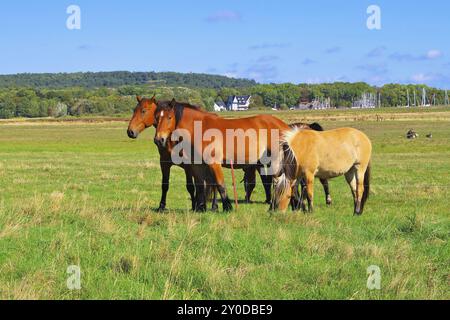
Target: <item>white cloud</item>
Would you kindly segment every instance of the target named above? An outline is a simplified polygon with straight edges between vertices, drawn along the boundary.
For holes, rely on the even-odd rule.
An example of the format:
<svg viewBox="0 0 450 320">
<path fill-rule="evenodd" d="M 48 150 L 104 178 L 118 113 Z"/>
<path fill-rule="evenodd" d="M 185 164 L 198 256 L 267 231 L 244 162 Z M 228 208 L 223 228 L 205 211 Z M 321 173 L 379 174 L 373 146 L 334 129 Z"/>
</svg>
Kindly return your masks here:
<svg viewBox="0 0 450 320">
<path fill-rule="evenodd" d="M 415 82 L 419 82 L 417 83 L 423 82 L 427 82 L 435 79 L 434 78 L 431 74 L 428 74 L 420 73 L 412 76 L 411 79 Z"/>
<path fill-rule="evenodd" d="M 240 14 L 238 12 L 230 10 L 224 10 L 213 13 L 206 18 L 207 21 L 212 23 L 219 22 L 225 22 L 240 21 L 242 18 Z"/>
<path fill-rule="evenodd" d="M 426 55 L 428 59 L 435 59 L 439 58 L 443 55 L 441 51 L 440 50 L 436 50 L 432 49 L 434 50 L 429 50 Z"/>
</svg>

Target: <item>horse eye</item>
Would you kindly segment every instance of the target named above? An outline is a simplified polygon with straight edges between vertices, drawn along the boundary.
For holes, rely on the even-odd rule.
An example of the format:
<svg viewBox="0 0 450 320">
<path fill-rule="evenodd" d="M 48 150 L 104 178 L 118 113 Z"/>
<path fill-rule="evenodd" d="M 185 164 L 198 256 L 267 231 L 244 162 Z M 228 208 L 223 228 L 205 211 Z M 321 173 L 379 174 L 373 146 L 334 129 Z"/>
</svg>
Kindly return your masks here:
<svg viewBox="0 0 450 320">
<path fill-rule="evenodd" d="M 142 114 L 145 114 L 146 113 L 146 109 L 142 109 Z"/>
</svg>

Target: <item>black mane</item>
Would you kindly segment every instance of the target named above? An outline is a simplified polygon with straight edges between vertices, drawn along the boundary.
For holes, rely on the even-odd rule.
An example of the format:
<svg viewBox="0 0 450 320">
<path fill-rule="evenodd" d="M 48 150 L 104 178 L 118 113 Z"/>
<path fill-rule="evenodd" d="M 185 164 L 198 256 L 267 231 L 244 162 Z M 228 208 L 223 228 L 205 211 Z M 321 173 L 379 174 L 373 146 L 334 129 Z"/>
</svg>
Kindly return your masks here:
<svg viewBox="0 0 450 320">
<path fill-rule="evenodd" d="M 186 108 L 197 111 L 203 111 L 200 107 L 193 105 L 192 105 L 188 103 L 176 102 L 175 107 L 175 115 L 176 127 L 177 127 L 183 116 L 184 110 Z M 172 107 L 172 101 L 165 100 L 163 101 L 158 101 L 157 104 L 157 108 L 155 112 L 155 114 L 156 114 L 162 111 L 170 110 Z"/>
<path fill-rule="evenodd" d="M 158 101 L 157 104 L 157 111 L 161 111 L 168 110 L 171 106 L 172 101 L 168 100 L 164 100 L 162 101 Z M 176 106 L 180 106 L 184 108 L 187 108 L 199 111 L 202 111 L 201 107 L 189 104 L 190 103 L 176 102 Z"/>
</svg>

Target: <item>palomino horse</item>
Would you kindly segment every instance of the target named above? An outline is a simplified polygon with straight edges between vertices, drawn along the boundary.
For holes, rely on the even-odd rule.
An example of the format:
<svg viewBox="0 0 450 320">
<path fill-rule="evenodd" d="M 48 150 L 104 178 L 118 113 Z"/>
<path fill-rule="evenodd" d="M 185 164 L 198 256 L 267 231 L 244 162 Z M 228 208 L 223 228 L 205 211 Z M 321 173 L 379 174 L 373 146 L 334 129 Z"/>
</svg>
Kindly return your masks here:
<svg viewBox="0 0 450 320">
<path fill-rule="evenodd" d="M 150 127 L 155 126 L 155 112 L 158 107 L 163 108 L 169 104 L 169 101 L 156 101 L 155 96 L 150 99 L 145 99 L 138 96 L 137 98 L 138 104 L 135 109 L 127 131 L 128 136 L 132 139 L 136 139 L 142 131 Z M 160 155 L 160 166 L 162 174 L 162 194 L 159 208 L 159 212 L 165 210 L 167 195 L 169 188 L 170 174 L 171 168 L 174 164 L 172 161 L 170 152 L 166 148 L 158 146 L 158 150 Z M 256 177 L 255 172 L 258 167 L 249 167 L 244 169 L 245 173 L 244 183 L 246 192 L 246 201 L 250 202 L 251 195 L 256 185 Z M 190 195 L 192 203 L 192 208 L 196 209 L 195 198 L 195 187 L 193 179 L 192 167 L 190 165 L 183 164 L 179 165 L 184 169 L 186 177 L 186 186 L 187 190 Z M 261 175 L 261 179 L 263 182 L 266 194 L 266 202 L 270 204 L 271 198 L 271 180 L 267 182 L 265 176 Z M 213 197 L 213 202 L 212 206 L 213 210 L 217 209 L 216 194 L 214 190 Z"/>
<path fill-rule="evenodd" d="M 302 211 L 306 211 L 306 207 L 305 202 L 307 198 L 306 189 L 306 181 L 303 179 L 298 179 L 293 191 L 294 195 L 291 200 L 291 206 L 293 211 L 297 210 L 302 209 Z M 323 132 L 324 130 L 322 126 L 317 123 L 308 124 L 304 123 L 297 123 L 289 125 L 292 129 L 301 130 L 313 130 Z M 324 190 L 326 203 L 329 207 L 332 203 L 331 195 L 329 189 L 329 184 L 327 179 L 319 179 L 322 185 Z M 301 187 L 301 194 L 299 190 L 300 185 Z"/>
<path fill-rule="evenodd" d="M 306 182 L 307 198 L 310 212 L 313 212 L 313 190 L 314 178 L 329 179 L 344 175 L 352 191 L 354 202 L 354 214 L 359 215 L 363 214 L 364 206 L 369 196 L 370 182 L 370 166 L 372 151 L 372 144 L 368 137 L 360 131 L 350 128 L 344 128 L 322 132 L 307 130 L 293 130 L 286 132 L 282 140 L 282 149 L 280 157 L 280 168 L 275 180 L 274 204 L 279 210 L 286 211 L 297 179 L 302 177 Z"/>
<path fill-rule="evenodd" d="M 262 167 L 263 160 L 271 154 L 272 139 L 275 139 L 275 144 L 278 149 L 279 139 L 283 131 L 289 130 L 289 126 L 279 119 L 269 115 L 264 115 L 241 119 L 224 119 L 212 114 L 203 112 L 194 107 L 179 104 L 174 101 L 168 108 L 158 108 L 155 114 L 158 123 L 155 137 L 155 141 L 159 146 L 166 147 L 175 130 L 186 132 L 188 137 L 183 136 L 183 143 L 189 145 L 193 153 L 200 156 L 200 164 L 189 159 L 198 172 L 206 171 L 210 175 L 211 181 L 215 185 L 221 196 L 224 211 L 232 211 L 232 206 L 227 194 L 222 167 L 230 167 L 233 163 L 235 168 L 245 168 L 257 166 Z M 199 211 L 205 211 L 205 199 L 202 184 L 196 185 L 198 197 Z M 209 149 L 214 144 L 214 161 L 205 160 L 203 150 Z M 214 142 L 211 142 L 212 138 L 206 140 L 205 135 L 214 131 Z M 227 138 L 231 131 L 232 139 L 218 139 L 216 134 Z M 272 174 L 265 177 L 270 180 L 269 187 L 272 180 Z M 277 135 L 272 138 L 272 134 Z"/>
</svg>

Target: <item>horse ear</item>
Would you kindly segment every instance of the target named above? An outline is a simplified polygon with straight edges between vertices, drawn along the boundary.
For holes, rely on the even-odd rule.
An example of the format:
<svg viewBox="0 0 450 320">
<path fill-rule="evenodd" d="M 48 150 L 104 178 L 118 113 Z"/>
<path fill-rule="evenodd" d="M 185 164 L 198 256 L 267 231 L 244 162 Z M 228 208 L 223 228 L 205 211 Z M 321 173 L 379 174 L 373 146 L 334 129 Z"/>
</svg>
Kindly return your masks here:
<svg viewBox="0 0 450 320">
<path fill-rule="evenodd" d="M 152 98 L 151 99 L 152 101 L 156 101 L 156 94 L 153 94 Z"/>
<path fill-rule="evenodd" d="M 136 96 L 136 98 L 139 104 L 142 100 L 142 97 L 140 96 Z"/>
<path fill-rule="evenodd" d="M 175 108 L 175 107 L 177 103 L 175 99 L 176 98 L 173 98 L 170 104 L 170 108 L 173 108 L 171 109 Z"/>
</svg>

